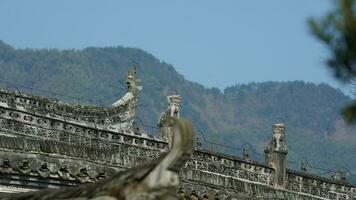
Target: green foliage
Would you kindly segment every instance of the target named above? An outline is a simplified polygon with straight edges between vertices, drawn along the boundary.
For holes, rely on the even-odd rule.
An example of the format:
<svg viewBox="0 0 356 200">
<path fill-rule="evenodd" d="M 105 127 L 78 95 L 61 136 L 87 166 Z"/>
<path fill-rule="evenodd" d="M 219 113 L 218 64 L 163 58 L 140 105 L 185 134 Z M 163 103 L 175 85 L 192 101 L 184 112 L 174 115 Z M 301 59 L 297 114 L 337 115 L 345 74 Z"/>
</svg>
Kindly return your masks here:
<svg viewBox="0 0 356 200">
<path fill-rule="evenodd" d="M 356 103 L 352 103 L 354 104 L 351 104 L 345 107 L 342 112 L 344 116 L 347 121 L 352 122 L 356 121 Z"/>
<path fill-rule="evenodd" d="M 176 90 L 182 97 L 181 115 L 192 121 L 201 138 L 200 132 L 204 133 L 207 139 L 230 146 L 238 147 L 249 142 L 257 151 L 262 152 L 265 144 L 271 138 L 271 125 L 281 117 L 287 122 L 287 133 L 290 150 L 289 159 L 296 160 L 302 156 L 307 158 L 313 165 L 330 169 L 339 165 L 344 166 L 351 170 L 356 170 L 356 166 L 354 142 L 356 141 L 355 128 L 344 124 L 338 110 L 351 100 L 341 92 L 325 84 L 313 84 L 300 81 L 284 82 L 272 82 L 243 84 L 229 87 L 222 91 L 216 88 L 208 89 L 199 84 L 185 80 L 183 76 L 177 73 L 172 66 L 139 49 L 118 47 L 102 48 L 88 48 L 81 50 L 67 50 L 61 51 L 53 49 L 15 49 L 10 46 L 0 42 L 0 82 L 3 87 L 11 86 L 10 89 L 15 89 L 12 85 L 7 85 L 4 81 L 16 83 L 53 92 L 49 94 L 41 91 L 18 87 L 18 89 L 37 94 L 55 97 L 66 102 L 102 105 L 109 105 L 121 97 L 125 91 L 124 78 L 129 67 L 134 61 L 137 65 L 137 76 L 142 79 L 143 87 L 137 112 L 143 123 L 142 126 L 152 132 L 157 134 L 157 130 L 144 125 L 156 125 L 160 112 L 167 108 L 166 95 L 172 94 L 172 89 Z M 212 146 L 205 143 L 205 147 L 234 154 L 239 156 L 242 152 L 216 145 Z M 57 94 L 66 94 L 63 97 Z"/>
<path fill-rule="evenodd" d="M 318 20 L 314 19 L 309 19 L 309 25 L 315 37 L 327 45 L 331 53 L 331 58 L 327 62 L 328 66 L 334 71 L 337 78 L 348 83 L 351 81 L 356 79 L 356 0 L 335 0 L 335 9 L 327 14 L 324 18 Z M 356 110 L 355 112 L 356 102 L 353 102 L 353 104 L 345 108 L 343 112 L 345 119 L 350 122 L 356 122 Z"/>
<path fill-rule="evenodd" d="M 314 19 L 309 20 L 309 24 L 312 31 L 315 36 L 320 40 L 325 43 L 331 52 L 333 56 L 328 60 L 328 64 L 335 72 L 337 77 L 343 79 L 350 79 L 356 76 L 356 6 L 356 0 L 335 0 L 336 5 L 334 10 L 330 12 L 322 19 L 318 21 Z"/>
</svg>

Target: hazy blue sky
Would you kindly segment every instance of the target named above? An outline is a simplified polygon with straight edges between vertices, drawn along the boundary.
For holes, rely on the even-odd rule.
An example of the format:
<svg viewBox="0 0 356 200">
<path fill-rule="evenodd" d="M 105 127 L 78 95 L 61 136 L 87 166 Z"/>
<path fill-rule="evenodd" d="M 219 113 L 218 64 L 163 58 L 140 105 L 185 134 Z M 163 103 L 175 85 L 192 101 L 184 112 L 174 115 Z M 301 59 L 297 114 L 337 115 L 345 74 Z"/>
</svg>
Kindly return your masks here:
<svg viewBox="0 0 356 200">
<path fill-rule="evenodd" d="M 111 0 L 34 0 L 30 1 L 8 0 L 0 0 L 0 39 L 16 47 L 53 48 L 83 48 L 89 46 L 118 46 L 137 47 L 145 50 L 162 60 L 175 66 L 178 72 L 182 73 L 187 79 L 204 84 L 205 86 L 222 88 L 238 83 L 257 82 L 269 80 L 303 80 L 313 82 L 324 82 L 338 86 L 328 70 L 324 67 L 323 60 L 328 54 L 325 48 L 311 36 L 306 23 L 307 18 L 311 16 L 321 16 L 332 7 L 329 0 L 271 0 L 267 1 L 255 0 L 225 0 L 217 1 L 199 0 L 176 1 L 160 0 L 142 1 L 129 0 L 125 1 Z"/>
</svg>

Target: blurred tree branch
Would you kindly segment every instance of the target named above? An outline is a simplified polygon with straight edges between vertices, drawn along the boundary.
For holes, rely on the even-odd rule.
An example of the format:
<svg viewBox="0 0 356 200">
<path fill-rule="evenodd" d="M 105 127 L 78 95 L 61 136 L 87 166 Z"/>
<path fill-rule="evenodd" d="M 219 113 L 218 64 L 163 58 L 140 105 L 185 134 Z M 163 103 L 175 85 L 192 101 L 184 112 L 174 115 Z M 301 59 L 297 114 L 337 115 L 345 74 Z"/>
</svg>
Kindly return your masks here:
<svg viewBox="0 0 356 200">
<path fill-rule="evenodd" d="M 325 44 L 331 52 L 331 57 L 327 60 L 327 64 L 334 72 L 336 78 L 356 89 L 356 16 L 356 0 L 334 0 L 335 5 L 335 9 L 331 11 L 322 18 L 320 19 L 310 19 L 308 22 L 313 35 Z M 349 122 L 356 122 L 356 100 L 352 104 L 345 107 L 342 112 L 345 119 Z"/>
</svg>

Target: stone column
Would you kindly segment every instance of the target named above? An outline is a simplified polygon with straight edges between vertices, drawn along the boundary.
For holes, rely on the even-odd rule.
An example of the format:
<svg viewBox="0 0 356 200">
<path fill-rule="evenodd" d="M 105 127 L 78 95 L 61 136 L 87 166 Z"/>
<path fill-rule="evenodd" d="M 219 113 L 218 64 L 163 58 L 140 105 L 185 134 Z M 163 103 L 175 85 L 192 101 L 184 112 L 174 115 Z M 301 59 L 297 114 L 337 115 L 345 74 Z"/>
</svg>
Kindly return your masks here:
<svg viewBox="0 0 356 200">
<path fill-rule="evenodd" d="M 173 141 L 173 137 L 172 124 L 170 119 L 173 118 L 179 118 L 180 112 L 180 107 L 181 99 L 180 95 L 172 95 L 167 97 L 167 102 L 168 100 L 169 105 L 165 112 L 161 114 L 161 116 L 158 123 L 158 127 L 160 128 L 161 136 L 164 140 L 168 142 L 169 149 L 171 148 Z"/>
<path fill-rule="evenodd" d="M 275 170 L 274 180 L 274 184 L 275 188 L 281 189 L 285 188 L 286 170 L 286 164 L 288 149 L 287 150 L 287 145 L 285 137 L 285 132 L 286 128 L 284 123 L 278 123 L 273 125 L 273 132 L 271 141 L 270 141 L 266 147 L 265 151 L 266 155 L 266 163 Z"/>
</svg>

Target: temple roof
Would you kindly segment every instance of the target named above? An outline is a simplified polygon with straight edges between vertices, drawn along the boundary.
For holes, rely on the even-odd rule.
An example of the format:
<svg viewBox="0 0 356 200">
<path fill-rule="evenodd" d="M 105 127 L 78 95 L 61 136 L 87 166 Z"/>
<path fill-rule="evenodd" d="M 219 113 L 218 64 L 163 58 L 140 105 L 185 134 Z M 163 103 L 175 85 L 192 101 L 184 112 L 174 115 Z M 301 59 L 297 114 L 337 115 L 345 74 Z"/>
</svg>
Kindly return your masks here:
<svg viewBox="0 0 356 200">
<path fill-rule="evenodd" d="M 86 184 L 75 187 L 56 189 L 52 189 L 39 191 L 7 195 L 0 196 L 4 200 L 36 199 L 41 200 L 64 199 L 86 198 L 91 199 L 97 197 L 110 197 L 113 199 L 145 199 L 149 200 L 164 199 L 175 199 L 179 183 L 178 172 L 193 151 L 194 133 L 192 127 L 188 122 L 181 120 L 174 120 L 174 143 L 172 149 L 167 153 L 161 154 L 161 156 L 156 159 L 131 169 L 118 173 L 110 178 L 93 184 Z"/>
</svg>

